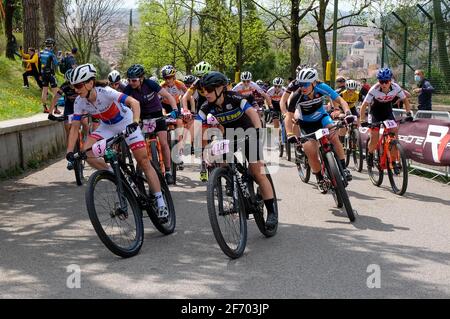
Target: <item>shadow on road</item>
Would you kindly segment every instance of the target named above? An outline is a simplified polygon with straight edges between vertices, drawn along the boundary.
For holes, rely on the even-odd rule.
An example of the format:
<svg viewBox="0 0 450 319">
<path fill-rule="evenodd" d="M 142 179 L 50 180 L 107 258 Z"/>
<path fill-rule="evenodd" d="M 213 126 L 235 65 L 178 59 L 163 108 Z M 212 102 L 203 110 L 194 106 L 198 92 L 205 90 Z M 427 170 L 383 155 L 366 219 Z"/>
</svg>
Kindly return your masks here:
<svg viewBox="0 0 450 319">
<path fill-rule="evenodd" d="M 388 232 L 408 229 L 385 223 L 374 217 L 358 216 L 353 229 L 345 226 L 330 228 L 313 227 L 296 224 L 280 223 L 278 234 L 270 239 L 262 237 L 252 219 L 249 223 L 247 250 L 242 258 L 230 261 L 219 249 L 210 227 L 205 202 L 205 184 L 182 176 L 178 186 L 172 188 L 177 214 L 177 231 L 168 237 L 160 235 L 147 219 L 144 245 L 138 256 L 124 260 L 116 257 L 103 246 L 92 228 L 84 207 L 84 188 L 67 182 L 51 182 L 43 186 L 18 181 L 13 184 L 0 184 L 0 242 L 2 242 L 0 264 L 0 297 L 107 298 L 234 298 L 352 298 L 449 297 L 445 282 L 440 285 L 428 283 L 414 276 L 415 266 L 432 262 L 442 267 L 447 267 L 450 254 L 413 246 L 393 244 L 387 241 L 375 241 L 362 234 L 361 229 Z M 68 289 L 65 284 L 68 276 L 67 265 L 78 264 L 82 272 L 82 289 Z M 368 289 L 366 284 L 368 276 L 367 267 L 375 263 L 381 267 L 381 289 Z M 341 211 L 331 210 L 335 216 L 346 217 Z"/>
</svg>

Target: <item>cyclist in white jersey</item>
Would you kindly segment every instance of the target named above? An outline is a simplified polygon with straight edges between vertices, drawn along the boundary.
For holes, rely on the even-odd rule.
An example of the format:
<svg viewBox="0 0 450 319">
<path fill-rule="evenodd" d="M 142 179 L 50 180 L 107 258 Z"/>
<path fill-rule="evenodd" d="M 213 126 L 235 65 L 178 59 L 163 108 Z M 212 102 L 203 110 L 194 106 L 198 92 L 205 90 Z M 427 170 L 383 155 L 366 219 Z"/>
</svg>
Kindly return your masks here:
<svg viewBox="0 0 450 319">
<path fill-rule="evenodd" d="M 82 114 L 90 114 L 94 118 L 99 119 L 101 122 L 99 126 L 87 139 L 83 146 L 83 152 L 90 148 L 94 143 L 102 139 L 107 139 L 125 130 L 127 134 L 126 141 L 139 165 L 143 170 L 147 178 L 148 183 L 156 198 L 158 207 L 157 211 L 159 218 L 167 218 L 168 214 L 168 210 L 161 192 L 161 188 L 157 174 L 151 165 L 146 151 L 144 138 L 139 127 L 140 111 L 140 105 L 138 101 L 131 97 L 117 91 L 107 86 L 103 87 L 96 85 L 96 68 L 91 64 L 85 64 L 77 67 L 73 72 L 70 81 L 78 95 L 75 101 L 73 119 L 71 129 L 69 134 L 66 158 L 69 162 L 74 160 L 74 154 L 73 152 L 78 136 Z M 96 169 L 101 170 L 109 170 L 108 166 L 102 158 L 94 158 L 91 150 L 87 154 L 89 164 Z"/>
<path fill-rule="evenodd" d="M 265 100 L 269 108 L 272 108 L 272 103 L 270 98 L 268 94 L 264 92 L 264 90 L 259 87 L 256 83 L 252 81 L 252 74 L 247 71 L 241 74 L 241 80 L 232 90 L 246 97 L 249 103 L 251 104 L 254 102 L 254 98 L 258 95 L 262 96 Z"/>
</svg>

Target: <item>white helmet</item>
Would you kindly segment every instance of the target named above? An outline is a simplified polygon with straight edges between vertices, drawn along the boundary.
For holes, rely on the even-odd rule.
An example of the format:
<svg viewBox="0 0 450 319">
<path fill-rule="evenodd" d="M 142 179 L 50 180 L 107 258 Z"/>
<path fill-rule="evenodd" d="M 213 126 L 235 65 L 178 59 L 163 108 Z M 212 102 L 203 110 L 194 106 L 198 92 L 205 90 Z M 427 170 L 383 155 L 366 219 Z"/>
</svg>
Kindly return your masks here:
<svg viewBox="0 0 450 319">
<path fill-rule="evenodd" d="M 116 70 L 114 70 L 110 72 L 108 76 L 108 79 L 110 83 L 115 83 L 121 80 L 121 78 L 120 73 Z"/>
<path fill-rule="evenodd" d="M 155 82 L 159 83 L 159 81 L 157 77 L 155 76 L 153 76 L 149 78 L 151 80 Z"/>
<path fill-rule="evenodd" d="M 240 77 L 241 81 L 252 80 L 252 74 L 248 71 L 244 71 L 246 72 L 242 72 Z"/>
<path fill-rule="evenodd" d="M 318 80 L 318 73 L 316 69 L 312 68 L 304 68 L 299 71 L 296 78 L 298 82 L 307 83 L 311 83 Z"/>
<path fill-rule="evenodd" d="M 273 85 L 275 86 L 279 86 L 283 85 L 284 81 L 281 77 L 276 77 L 273 81 Z"/>
<path fill-rule="evenodd" d="M 357 85 L 356 81 L 352 80 L 347 80 L 345 84 L 346 89 L 352 90 L 356 90 L 357 89 Z"/>
<path fill-rule="evenodd" d="M 89 64 L 84 64 L 79 66 L 75 68 L 71 75 L 70 81 L 72 85 L 82 83 L 87 81 L 93 78 L 96 78 L 96 74 L 97 74 L 95 67 L 91 64 L 87 63 Z"/>
</svg>

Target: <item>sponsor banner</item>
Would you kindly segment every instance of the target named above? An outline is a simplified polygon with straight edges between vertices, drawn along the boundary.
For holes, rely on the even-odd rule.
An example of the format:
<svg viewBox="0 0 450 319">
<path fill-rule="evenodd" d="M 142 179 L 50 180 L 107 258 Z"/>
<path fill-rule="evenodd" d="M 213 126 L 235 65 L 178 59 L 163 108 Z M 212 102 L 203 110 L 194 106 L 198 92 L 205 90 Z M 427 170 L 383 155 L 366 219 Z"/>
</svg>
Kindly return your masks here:
<svg viewBox="0 0 450 319">
<path fill-rule="evenodd" d="M 401 144 L 404 147 L 407 157 L 417 162 L 424 164 L 436 166 L 450 166 L 450 122 L 448 122 L 436 119 L 417 119 L 413 122 L 407 122 L 400 124 L 398 136 Z M 365 146 L 368 137 L 368 128 L 359 127 L 362 140 Z"/>
</svg>

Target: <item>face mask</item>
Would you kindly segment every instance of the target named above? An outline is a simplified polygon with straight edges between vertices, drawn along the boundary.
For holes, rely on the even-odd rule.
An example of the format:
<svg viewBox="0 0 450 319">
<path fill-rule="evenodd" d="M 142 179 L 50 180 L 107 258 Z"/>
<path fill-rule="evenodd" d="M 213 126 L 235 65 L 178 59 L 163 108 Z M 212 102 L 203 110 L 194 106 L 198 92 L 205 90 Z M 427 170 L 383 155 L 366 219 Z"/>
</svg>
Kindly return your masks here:
<svg viewBox="0 0 450 319">
<path fill-rule="evenodd" d="M 420 82 L 421 81 L 421 77 L 419 75 L 415 75 L 414 78 L 414 79 L 416 82 Z"/>
</svg>

